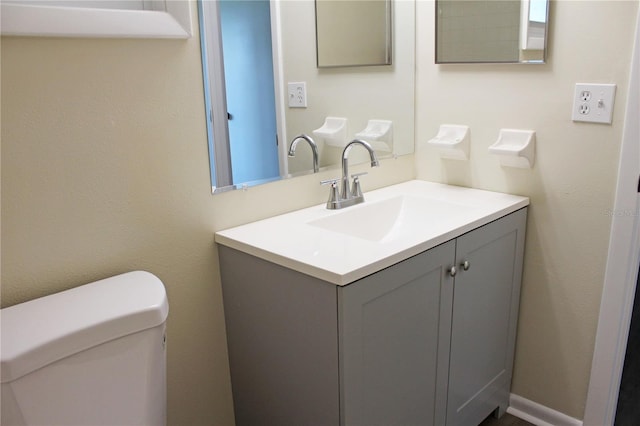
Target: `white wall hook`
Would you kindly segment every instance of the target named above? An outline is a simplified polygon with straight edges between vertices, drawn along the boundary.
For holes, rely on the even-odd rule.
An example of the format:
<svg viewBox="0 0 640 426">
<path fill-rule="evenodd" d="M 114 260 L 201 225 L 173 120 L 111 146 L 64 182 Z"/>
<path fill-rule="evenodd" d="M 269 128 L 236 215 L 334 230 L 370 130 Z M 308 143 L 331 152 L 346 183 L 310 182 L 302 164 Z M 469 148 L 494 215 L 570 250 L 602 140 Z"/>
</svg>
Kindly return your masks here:
<svg viewBox="0 0 640 426">
<path fill-rule="evenodd" d="M 324 140 L 327 145 L 338 147 L 343 147 L 347 145 L 348 126 L 348 122 L 347 118 L 337 117 L 326 117 L 323 126 L 313 131 L 313 135 Z"/>
<path fill-rule="evenodd" d="M 427 143 L 438 148 L 441 158 L 460 160 L 469 160 L 470 140 L 470 134 L 469 127 L 465 125 L 457 125 L 441 124 L 438 133 L 435 138 L 431 139 Z"/>
<path fill-rule="evenodd" d="M 386 120 L 377 120 L 369 120 L 365 129 L 355 134 L 355 138 L 364 140 L 370 143 L 374 149 L 374 150 L 379 151 L 391 152 L 393 145 L 393 125 L 392 121 Z"/>
<path fill-rule="evenodd" d="M 506 167 L 529 168 L 533 167 L 535 158 L 535 131 L 531 130 L 501 129 L 499 135 L 498 140 L 488 148 L 489 152 L 499 156 L 501 165 Z"/>
</svg>

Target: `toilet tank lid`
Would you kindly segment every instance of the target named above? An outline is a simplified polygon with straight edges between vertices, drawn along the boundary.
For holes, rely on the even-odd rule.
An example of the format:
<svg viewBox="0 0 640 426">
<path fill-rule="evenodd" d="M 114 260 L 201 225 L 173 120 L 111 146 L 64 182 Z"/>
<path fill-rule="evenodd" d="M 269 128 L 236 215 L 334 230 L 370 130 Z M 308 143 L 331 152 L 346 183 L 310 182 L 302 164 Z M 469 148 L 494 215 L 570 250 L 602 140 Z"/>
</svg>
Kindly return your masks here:
<svg viewBox="0 0 640 426">
<path fill-rule="evenodd" d="M 160 325 L 165 322 L 168 314 L 168 303 L 164 286 L 158 278 L 149 272 L 135 271 L 105 279 L 13 306 L 0 310 L 0 374 L 2 383 L 9 382 L 58 360 L 114 339 Z"/>
</svg>

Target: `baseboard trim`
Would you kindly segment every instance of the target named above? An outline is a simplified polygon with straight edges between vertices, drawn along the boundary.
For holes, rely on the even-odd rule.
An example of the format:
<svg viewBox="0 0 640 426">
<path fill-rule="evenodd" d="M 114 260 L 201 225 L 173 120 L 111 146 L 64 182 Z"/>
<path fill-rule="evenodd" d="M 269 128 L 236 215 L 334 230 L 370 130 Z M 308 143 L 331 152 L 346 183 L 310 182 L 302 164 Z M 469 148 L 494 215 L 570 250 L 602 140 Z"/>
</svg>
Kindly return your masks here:
<svg viewBox="0 0 640 426">
<path fill-rule="evenodd" d="M 512 415 L 533 424 L 537 426 L 583 426 L 582 420 L 579 420 L 557 411 L 527 399 L 515 394 L 510 394 L 509 406 L 506 411 Z"/>
</svg>

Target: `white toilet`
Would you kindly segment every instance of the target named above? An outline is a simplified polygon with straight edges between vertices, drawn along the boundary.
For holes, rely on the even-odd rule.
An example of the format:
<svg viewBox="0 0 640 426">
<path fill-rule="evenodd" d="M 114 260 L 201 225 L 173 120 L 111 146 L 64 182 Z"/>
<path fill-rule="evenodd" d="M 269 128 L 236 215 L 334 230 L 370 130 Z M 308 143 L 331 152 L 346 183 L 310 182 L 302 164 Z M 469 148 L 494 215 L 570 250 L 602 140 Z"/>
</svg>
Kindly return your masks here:
<svg viewBox="0 0 640 426">
<path fill-rule="evenodd" d="M 148 272 L 136 271 L 106 279 L 0 310 L 0 355 L 1 395 L 0 422 L 3 426 L 24 425 L 109 425 L 138 425 L 153 426 L 166 424 L 166 350 L 165 323 L 168 313 L 168 303 L 164 286 L 158 278 Z"/>
</svg>

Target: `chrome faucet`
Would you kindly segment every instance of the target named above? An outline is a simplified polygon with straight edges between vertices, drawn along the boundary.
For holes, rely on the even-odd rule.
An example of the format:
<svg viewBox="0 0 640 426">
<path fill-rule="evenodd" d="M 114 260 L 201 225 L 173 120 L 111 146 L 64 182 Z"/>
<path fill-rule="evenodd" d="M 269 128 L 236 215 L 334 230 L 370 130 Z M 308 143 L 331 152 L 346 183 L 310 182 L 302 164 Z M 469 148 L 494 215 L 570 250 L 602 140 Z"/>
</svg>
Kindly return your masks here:
<svg viewBox="0 0 640 426">
<path fill-rule="evenodd" d="M 354 145 L 360 145 L 367 149 L 370 155 L 371 167 L 378 167 L 379 163 L 375 152 L 369 143 L 360 139 L 354 139 L 345 146 L 342 155 L 342 174 L 340 191 L 338 191 L 337 184 L 337 179 L 332 179 L 320 182 L 323 184 L 331 184 L 331 190 L 329 199 L 327 203 L 327 209 L 339 209 L 364 202 L 364 197 L 362 193 L 359 180 L 359 176 L 366 174 L 366 172 L 352 175 L 353 181 L 353 185 L 349 189 L 349 183 L 348 156 L 350 151 Z"/>
<path fill-rule="evenodd" d="M 311 137 L 305 134 L 301 134 L 295 137 L 294 137 L 289 148 L 288 153 L 288 157 L 294 157 L 296 148 L 298 143 L 301 139 L 306 141 L 310 146 L 312 150 L 313 162 L 313 169 L 315 174 L 319 171 L 318 160 L 318 149 L 316 144 Z"/>
</svg>

